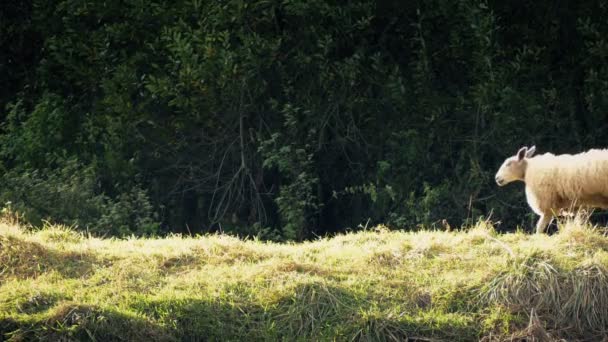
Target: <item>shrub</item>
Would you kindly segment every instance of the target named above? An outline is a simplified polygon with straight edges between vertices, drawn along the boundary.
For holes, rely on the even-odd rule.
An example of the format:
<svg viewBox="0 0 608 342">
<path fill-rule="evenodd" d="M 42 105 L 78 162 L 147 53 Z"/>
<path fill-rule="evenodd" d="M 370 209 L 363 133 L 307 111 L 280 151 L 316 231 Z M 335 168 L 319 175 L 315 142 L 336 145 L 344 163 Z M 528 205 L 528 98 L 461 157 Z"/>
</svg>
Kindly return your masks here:
<svg viewBox="0 0 608 342">
<path fill-rule="evenodd" d="M 12 170 L 2 175 L 3 188 L 0 197 L 3 203 L 11 202 L 11 210 L 22 214 L 25 221 L 37 226 L 41 225 L 47 220 L 72 226 L 96 234 L 110 234 L 117 235 L 138 234 L 136 235 L 156 233 L 159 226 L 156 222 L 152 205 L 145 191 L 138 187 L 130 189 L 113 198 L 99 192 L 99 187 L 93 166 L 84 166 L 75 159 L 67 159 L 62 166 L 56 169 Z"/>
</svg>

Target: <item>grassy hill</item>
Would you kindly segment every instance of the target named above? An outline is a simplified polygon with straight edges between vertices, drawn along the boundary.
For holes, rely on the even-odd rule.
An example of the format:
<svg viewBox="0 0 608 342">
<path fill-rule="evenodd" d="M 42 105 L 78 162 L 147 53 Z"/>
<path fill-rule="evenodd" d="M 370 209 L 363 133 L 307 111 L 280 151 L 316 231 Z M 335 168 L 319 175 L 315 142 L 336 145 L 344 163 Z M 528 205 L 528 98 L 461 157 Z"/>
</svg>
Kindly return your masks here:
<svg viewBox="0 0 608 342">
<path fill-rule="evenodd" d="M 299 244 L 280 244 L 241 240 L 228 236 L 216 235 L 192 238 L 174 236 L 162 239 L 103 239 L 87 237 L 60 226 L 50 226 L 38 231 L 28 231 L 5 221 L 0 226 L 0 340 L 96 340 L 163 341 L 186 340 L 319 340 L 388 341 L 470 340 L 500 341 L 515 338 L 597 340 L 608 334 L 608 238 L 599 230 L 577 222 L 564 223 L 556 235 L 496 234 L 489 223 L 483 222 L 465 232 L 392 232 L 382 228 Z"/>
</svg>

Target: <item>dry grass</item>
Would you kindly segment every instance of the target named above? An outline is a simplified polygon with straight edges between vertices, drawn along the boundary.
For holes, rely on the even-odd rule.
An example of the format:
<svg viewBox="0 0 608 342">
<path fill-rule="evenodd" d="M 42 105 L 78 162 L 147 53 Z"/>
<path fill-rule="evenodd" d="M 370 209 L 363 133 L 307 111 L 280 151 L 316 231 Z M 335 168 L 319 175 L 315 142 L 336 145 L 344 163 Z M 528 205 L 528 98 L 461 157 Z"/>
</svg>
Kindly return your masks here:
<svg viewBox="0 0 608 342">
<path fill-rule="evenodd" d="M 160 239 L 100 239 L 75 233 L 68 227 L 48 226 L 38 231 L 24 230 L 13 222 L 0 223 L 0 340 L 195 340 L 345 340 L 358 341 L 511 340 L 518 338 L 525 340 L 598 340 L 608 335 L 608 239 L 600 228 L 575 220 L 560 222 L 560 232 L 554 235 L 497 234 L 489 221 L 459 232 L 396 232 L 382 228 L 299 244 L 279 244 L 249 241 L 221 235 L 188 238 L 176 235 Z"/>
</svg>

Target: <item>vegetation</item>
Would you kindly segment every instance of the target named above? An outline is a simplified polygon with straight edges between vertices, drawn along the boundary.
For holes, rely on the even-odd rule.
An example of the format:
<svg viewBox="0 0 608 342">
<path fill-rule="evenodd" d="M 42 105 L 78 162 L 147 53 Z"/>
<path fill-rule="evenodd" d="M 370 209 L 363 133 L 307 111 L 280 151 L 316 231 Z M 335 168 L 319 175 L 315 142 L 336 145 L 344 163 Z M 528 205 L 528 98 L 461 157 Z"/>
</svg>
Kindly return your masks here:
<svg viewBox="0 0 608 342">
<path fill-rule="evenodd" d="M 540 152 L 573 152 L 604 145 L 608 119 L 608 2 L 584 0 L 578 2 L 471 0 L 444 1 L 300 0 L 27 0 L 0 2 L 0 203 L 5 219 L 0 225 L 0 341 L 45 340 L 339 340 L 508 340 L 514 338 L 596 340 L 608 334 L 608 237 L 588 222 L 562 222 L 557 235 L 528 236 L 517 227 L 531 227 L 532 217 L 518 185 L 497 191 L 493 176 L 500 162 L 523 145 L 536 144 Z M 450 227 L 472 227 L 456 232 Z"/>
<path fill-rule="evenodd" d="M 28 230 L 7 222 L 0 225 L 0 340 L 97 340 L 164 341 L 187 340 L 279 340 L 283 339 L 376 341 L 429 340 L 469 341 L 473 340 L 498 341 L 526 338 L 546 341 L 563 338 L 570 340 L 599 340 L 608 333 L 608 237 L 599 229 L 577 221 L 561 222 L 559 233 L 551 236 L 520 233 L 497 234 L 489 221 L 481 221 L 466 231 L 430 231 L 404 232 L 390 231 L 384 227 L 296 244 L 245 240 L 218 234 L 195 237 L 174 235 L 162 238 L 103 239 L 84 235 L 64 226 L 49 225 L 39 230 Z"/>
<path fill-rule="evenodd" d="M 497 192 L 492 178 L 498 164 L 520 146 L 535 143 L 541 152 L 573 152 L 604 145 L 608 111 L 607 1 L 580 1 L 576 2 L 471 0 L 443 1 L 201 0 L 165 1 L 30 0 L 1 2 L 0 12 L 0 201 L 23 213 L 27 221 L 39 226 L 47 219 L 99 235 L 226 232 L 275 240 L 303 240 L 364 225 L 385 224 L 389 227 L 441 226 L 444 219 L 455 227 L 493 211 L 502 231 L 531 223 L 531 215 L 517 186 Z"/>
</svg>

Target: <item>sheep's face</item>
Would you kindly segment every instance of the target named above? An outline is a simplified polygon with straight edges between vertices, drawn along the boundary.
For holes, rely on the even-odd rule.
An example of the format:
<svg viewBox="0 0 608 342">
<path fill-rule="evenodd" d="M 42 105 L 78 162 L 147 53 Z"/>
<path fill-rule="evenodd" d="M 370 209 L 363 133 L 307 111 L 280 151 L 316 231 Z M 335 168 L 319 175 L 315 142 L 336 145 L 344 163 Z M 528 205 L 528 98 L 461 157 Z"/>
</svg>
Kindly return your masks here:
<svg viewBox="0 0 608 342">
<path fill-rule="evenodd" d="M 503 186 L 511 182 L 524 179 L 527 165 L 527 159 L 531 157 L 535 151 L 535 145 L 529 149 L 527 147 L 523 147 L 519 150 L 517 154 L 513 156 L 506 159 L 498 171 L 495 177 L 496 182 L 499 186 Z"/>
</svg>

